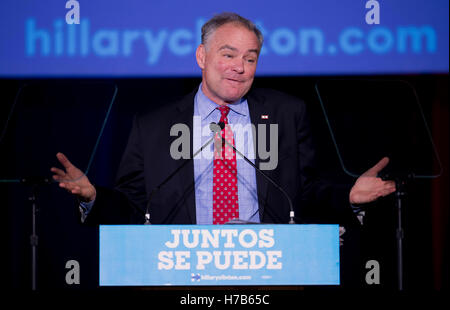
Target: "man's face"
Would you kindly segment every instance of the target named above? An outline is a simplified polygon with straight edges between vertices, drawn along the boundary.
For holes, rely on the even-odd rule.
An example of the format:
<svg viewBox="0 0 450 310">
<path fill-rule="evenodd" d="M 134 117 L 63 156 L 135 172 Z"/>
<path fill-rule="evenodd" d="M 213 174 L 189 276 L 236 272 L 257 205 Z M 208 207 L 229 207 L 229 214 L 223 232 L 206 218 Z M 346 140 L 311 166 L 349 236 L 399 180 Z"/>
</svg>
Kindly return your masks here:
<svg viewBox="0 0 450 310">
<path fill-rule="evenodd" d="M 253 82 L 256 69 L 259 51 L 259 42 L 257 37 L 253 32 L 242 26 L 230 23 L 221 26 L 210 36 L 205 44 L 198 47 L 196 55 L 198 64 L 202 70 L 202 90 L 206 96 L 218 104 L 223 105 L 237 101 L 247 93 Z"/>
</svg>

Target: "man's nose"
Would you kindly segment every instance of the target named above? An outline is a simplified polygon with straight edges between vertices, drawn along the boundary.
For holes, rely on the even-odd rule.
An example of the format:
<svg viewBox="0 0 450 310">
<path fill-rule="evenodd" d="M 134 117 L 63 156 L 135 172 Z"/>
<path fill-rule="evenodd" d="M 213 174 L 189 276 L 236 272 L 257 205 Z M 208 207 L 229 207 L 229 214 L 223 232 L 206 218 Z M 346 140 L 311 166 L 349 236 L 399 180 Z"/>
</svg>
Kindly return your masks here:
<svg viewBox="0 0 450 310">
<path fill-rule="evenodd" d="M 244 73 L 245 69 L 244 68 L 244 61 L 245 60 L 236 58 L 233 62 L 233 70 L 238 73 Z"/>
</svg>

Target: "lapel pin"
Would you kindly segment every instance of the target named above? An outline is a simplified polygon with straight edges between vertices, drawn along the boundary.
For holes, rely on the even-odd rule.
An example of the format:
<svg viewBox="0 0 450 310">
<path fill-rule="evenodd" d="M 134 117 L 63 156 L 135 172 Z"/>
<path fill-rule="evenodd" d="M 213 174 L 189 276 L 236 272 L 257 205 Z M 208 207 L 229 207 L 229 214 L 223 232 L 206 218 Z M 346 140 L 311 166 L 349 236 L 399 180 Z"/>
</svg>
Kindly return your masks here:
<svg viewBox="0 0 450 310">
<path fill-rule="evenodd" d="M 269 115 L 261 115 L 261 119 L 269 119 Z"/>
</svg>

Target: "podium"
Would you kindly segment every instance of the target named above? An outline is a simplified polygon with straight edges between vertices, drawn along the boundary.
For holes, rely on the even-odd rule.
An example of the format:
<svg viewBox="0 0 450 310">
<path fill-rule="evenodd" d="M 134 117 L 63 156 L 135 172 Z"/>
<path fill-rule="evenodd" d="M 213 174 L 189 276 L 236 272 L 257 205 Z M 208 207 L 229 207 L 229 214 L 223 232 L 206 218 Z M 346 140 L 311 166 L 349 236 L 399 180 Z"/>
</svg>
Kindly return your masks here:
<svg viewBox="0 0 450 310">
<path fill-rule="evenodd" d="M 339 225 L 288 225 L 254 224 L 252 225 L 100 225 L 99 230 L 99 286 L 255 286 L 262 285 L 270 286 L 299 285 L 340 285 L 339 263 Z"/>
</svg>

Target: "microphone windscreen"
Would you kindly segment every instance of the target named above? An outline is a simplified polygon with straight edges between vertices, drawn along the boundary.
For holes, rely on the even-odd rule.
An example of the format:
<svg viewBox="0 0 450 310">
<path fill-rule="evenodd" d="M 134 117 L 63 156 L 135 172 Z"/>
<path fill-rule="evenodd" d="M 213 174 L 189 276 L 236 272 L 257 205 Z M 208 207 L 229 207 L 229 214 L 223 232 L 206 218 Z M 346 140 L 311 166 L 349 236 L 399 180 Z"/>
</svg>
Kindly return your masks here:
<svg viewBox="0 0 450 310">
<path fill-rule="evenodd" d="M 216 122 L 211 122 L 209 126 L 210 130 L 215 133 L 219 132 L 220 130 L 221 132 L 221 128 L 220 123 L 218 124 L 214 123 Z"/>
</svg>

